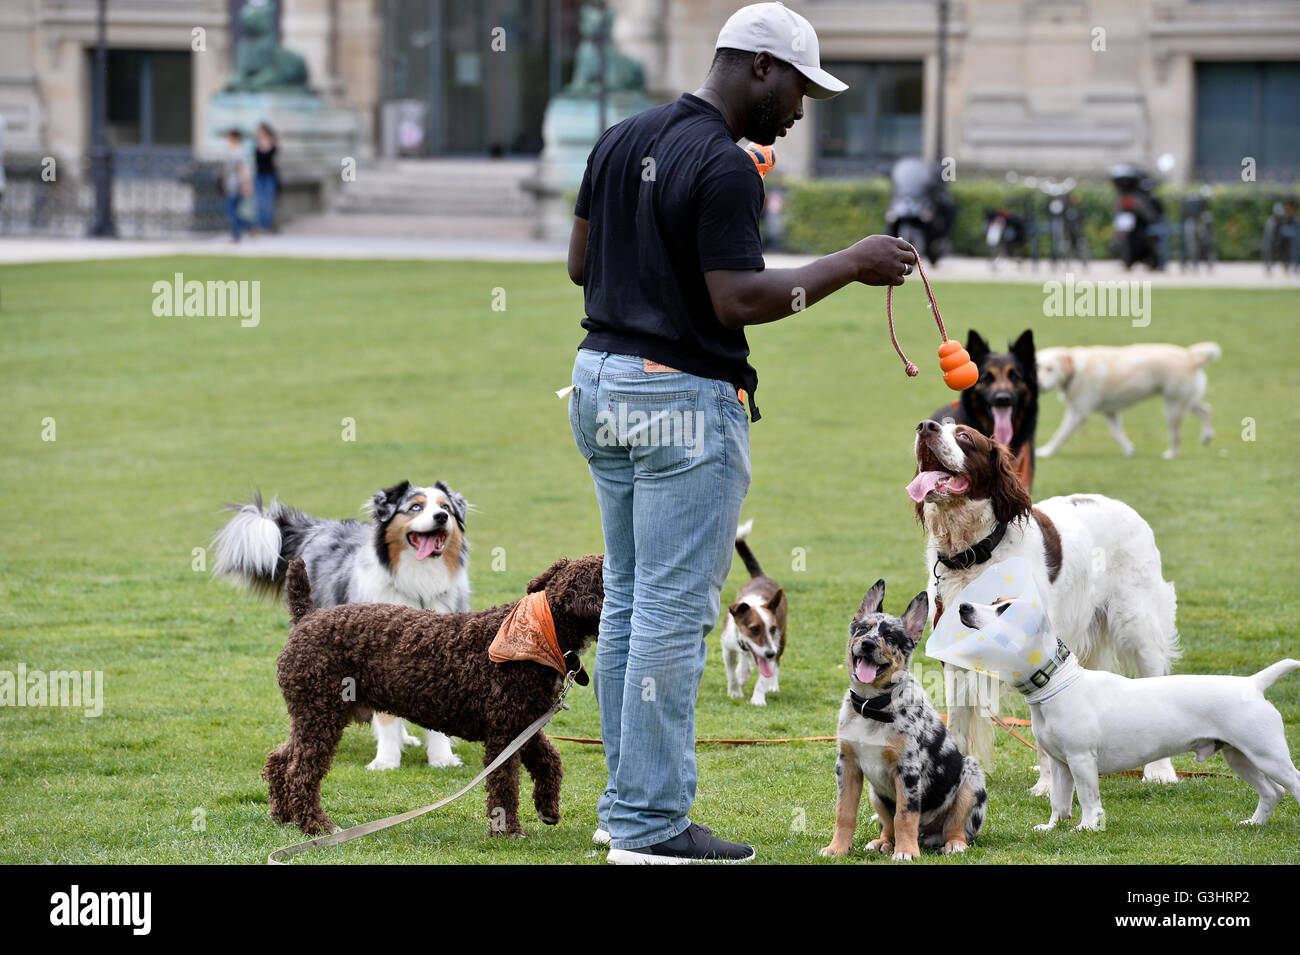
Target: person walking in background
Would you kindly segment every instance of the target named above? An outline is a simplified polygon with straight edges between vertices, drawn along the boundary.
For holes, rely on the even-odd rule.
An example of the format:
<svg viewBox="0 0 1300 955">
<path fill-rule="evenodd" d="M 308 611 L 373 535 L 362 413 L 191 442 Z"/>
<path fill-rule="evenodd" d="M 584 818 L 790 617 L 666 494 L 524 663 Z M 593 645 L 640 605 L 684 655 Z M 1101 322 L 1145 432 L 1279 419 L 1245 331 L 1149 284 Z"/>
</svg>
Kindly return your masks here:
<svg viewBox="0 0 1300 955">
<path fill-rule="evenodd" d="M 272 228 L 279 183 L 275 163 L 275 156 L 278 144 L 275 134 L 267 123 L 260 123 L 256 133 L 254 190 L 257 204 L 257 228 L 259 232 L 270 232 Z"/>
<path fill-rule="evenodd" d="M 226 211 L 230 225 L 232 242 L 238 242 L 242 237 L 244 223 L 249 220 L 246 208 L 241 208 L 244 200 L 251 200 L 253 195 L 253 184 L 240 130 L 231 128 L 226 135 L 227 151 L 222 163 L 222 182 Z"/>
</svg>

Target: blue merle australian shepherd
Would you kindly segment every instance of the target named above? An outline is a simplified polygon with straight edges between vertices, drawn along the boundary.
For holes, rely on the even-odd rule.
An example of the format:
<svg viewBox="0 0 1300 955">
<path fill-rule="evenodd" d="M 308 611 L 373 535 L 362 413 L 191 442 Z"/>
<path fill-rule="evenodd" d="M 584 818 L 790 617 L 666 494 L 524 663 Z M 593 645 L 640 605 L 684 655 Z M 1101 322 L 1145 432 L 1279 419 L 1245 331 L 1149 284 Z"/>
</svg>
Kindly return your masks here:
<svg viewBox="0 0 1300 955">
<path fill-rule="evenodd" d="M 250 504 L 230 506 L 237 513 L 215 536 L 216 573 L 273 597 L 282 594 L 288 564 L 296 557 L 304 558 L 317 609 L 360 602 L 390 603 L 447 613 L 470 611 L 468 568 L 469 546 L 465 534 L 467 501 L 441 481 L 428 488 L 405 482 L 376 492 L 365 506 L 371 521 L 318 519 L 274 500 L 266 507 L 258 493 Z M 401 720 L 386 714 L 375 714 L 372 723 L 378 746 L 369 770 L 394 769 L 400 764 L 401 746 L 420 742 L 406 732 Z M 428 763 L 436 767 L 462 765 L 445 735 L 431 731 L 428 735 Z"/>
</svg>

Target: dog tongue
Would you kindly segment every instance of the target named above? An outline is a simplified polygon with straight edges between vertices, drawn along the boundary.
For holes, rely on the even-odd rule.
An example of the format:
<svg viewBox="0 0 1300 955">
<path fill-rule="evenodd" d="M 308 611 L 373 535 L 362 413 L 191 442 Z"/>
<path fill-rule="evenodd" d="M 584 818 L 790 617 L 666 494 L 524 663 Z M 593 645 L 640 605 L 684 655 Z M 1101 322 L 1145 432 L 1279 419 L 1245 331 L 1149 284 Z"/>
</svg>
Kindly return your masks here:
<svg viewBox="0 0 1300 955">
<path fill-rule="evenodd" d="M 774 672 L 773 667 L 770 661 L 763 657 L 756 657 L 757 666 L 761 675 L 765 678 L 771 678 Z"/>
<path fill-rule="evenodd" d="M 877 674 L 877 666 L 863 659 L 859 659 L 856 663 L 854 669 L 854 675 L 857 680 L 864 684 L 870 684 L 875 678 Z"/>
<path fill-rule="evenodd" d="M 1012 441 L 1013 433 L 1011 418 L 1012 410 L 1011 406 L 996 406 L 992 408 L 994 419 L 994 440 L 1003 445 L 1009 447 Z"/>
<path fill-rule="evenodd" d="M 435 546 L 435 534 L 417 534 L 417 560 L 424 560 L 434 552 Z"/>
<path fill-rule="evenodd" d="M 914 479 L 906 488 L 908 495 L 914 502 L 921 503 L 940 481 L 951 476 L 947 472 L 937 470 L 919 472 Z"/>
</svg>

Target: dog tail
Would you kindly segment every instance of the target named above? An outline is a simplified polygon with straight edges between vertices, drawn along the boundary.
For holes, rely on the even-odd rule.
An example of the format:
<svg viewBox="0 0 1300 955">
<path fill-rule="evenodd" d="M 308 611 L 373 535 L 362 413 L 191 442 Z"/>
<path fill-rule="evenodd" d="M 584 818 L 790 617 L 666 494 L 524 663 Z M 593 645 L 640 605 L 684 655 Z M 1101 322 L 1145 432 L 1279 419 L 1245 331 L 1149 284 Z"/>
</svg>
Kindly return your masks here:
<svg viewBox="0 0 1300 955">
<path fill-rule="evenodd" d="M 277 597 L 283 588 L 285 571 L 288 561 L 297 556 L 304 538 L 303 530 L 312 522 L 310 517 L 273 499 L 269 506 L 264 506 L 261 493 L 257 491 L 249 504 L 230 504 L 227 509 L 237 512 L 214 536 L 212 545 L 216 553 L 214 574 L 235 581 L 266 596 Z"/>
<path fill-rule="evenodd" d="M 286 601 L 289 612 L 291 626 L 295 625 L 314 609 L 310 583 L 308 577 L 304 560 L 300 557 L 294 559 L 288 566 L 285 583 Z"/>
<path fill-rule="evenodd" d="M 765 576 L 761 566 L 745 541 L 751 532 L 753 523 L 752 518 L 739 527 L 736 534 L 735 544 L 736 550 L 752 578 Z"/>
<path fill-rule="evenodd" d="M 1220 358 L 1222 354 L 1220 346 L 1214 342 L 1201 342 L 1188 346 L 1187 350 L 1195 368 L 1201 368 Z"/>
<path fill-rule="evenodd" d="M 1267 689 L 1277 680 L 1289 673 L 1300 668 L 1300 660 L 1287 658 L 1280 661 L 1254 674 L 1250 678 L 1261 693 Z"/>
</svg>

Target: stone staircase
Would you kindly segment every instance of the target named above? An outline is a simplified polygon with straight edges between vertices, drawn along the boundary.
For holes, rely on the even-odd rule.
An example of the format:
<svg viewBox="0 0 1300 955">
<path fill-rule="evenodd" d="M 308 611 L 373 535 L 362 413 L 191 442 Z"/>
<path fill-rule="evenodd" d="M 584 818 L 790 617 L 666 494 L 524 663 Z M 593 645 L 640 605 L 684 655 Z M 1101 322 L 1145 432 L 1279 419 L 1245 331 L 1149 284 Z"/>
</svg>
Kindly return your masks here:
<svg viewBox="0 0 1300 955">
<path fill-rule="evenodd" d="M 359 164 L 355 181 L 342 183 L 326 212 L 294 219 L 284 227 L 285 234 L 339 236 L 379 236 L 405 238 L 525 239 L 532 237 L 535 227 L 535 201 L 522 184 L 535 176 L 536 159 L 384 159 Z"/>
</svg>

